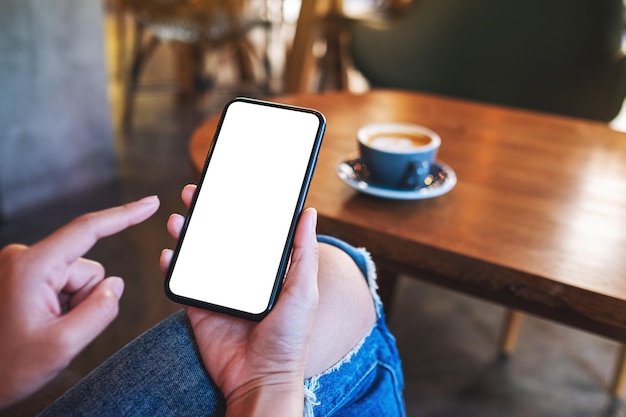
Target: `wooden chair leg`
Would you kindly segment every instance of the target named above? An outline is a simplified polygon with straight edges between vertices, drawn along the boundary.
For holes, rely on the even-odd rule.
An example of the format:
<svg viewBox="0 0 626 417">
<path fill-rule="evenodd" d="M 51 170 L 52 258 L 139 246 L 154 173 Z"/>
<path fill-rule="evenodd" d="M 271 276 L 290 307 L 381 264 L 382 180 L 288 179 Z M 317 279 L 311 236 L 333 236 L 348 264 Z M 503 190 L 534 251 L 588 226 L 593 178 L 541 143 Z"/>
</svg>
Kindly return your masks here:
<svg viewBox="0 0 626 417">
<path fill-rule="evenodd" d="M 302 0 L 292 45 L 287 56 L 285 72 L 284 93 L 304 93 L 308 91 L 308 77 L 315 66 L 314 54 L 312 52 L 312 48 L 318 32 L 318 25 L 322 17 L 326 15 L 332 5 L 330 0 Z"/>
<path fill-rule="evenodd" d="M 178 97 L 184 101 L 191 101 L 195 100 L 203 82 L 204 70 L 204 52 L 202 46 L 196 43 L 178 42 L 174 43 L 176 82 L 176 93 Z"/>
<path fill-rule="evenodd" d="M 145 31 L 141 25 L 136 23 L 134 33 L 132 59 L 124 87 L 124 93 L 121 124 L 124 131 L 128 131 L 132 123 L 132 119 L 133 115 L 135 94 L 137 90 L 141 71 L 148 59 L 152 54 L 160 42 L 156 37 L 150 35 L 144 46 L 144 39 Z"/>
<path fill-rule="evenodd" d="M 117 48 L 117 60 L 115 68 L 115 75 L 117 79 L 123 80 L 124 70 L 126 66 L 127 52 L 127 19 L 126 12 L 120 2 L 120 0 L 116 0 L 115 3 L 119 3 L 115 7 L 115 25 Z"/>
<path fill-rule="evenodd" d="M 499 345 L 499 352 L 502 358 L 507 358 L 512 354 L 516 347 L 520 330 L 523 317 L 523 313 L 516 310 L 508 309 L 503 323 Z"/>
<path fill-rule="evenodd" d="M 622 394 L 626 385 L 626 345 L 622 344 L 620 347 L 616 363 L 614 370 L 613 379 L 610 388 L 610 394 L 615 398 L 619 398 Z"/>
</svg>

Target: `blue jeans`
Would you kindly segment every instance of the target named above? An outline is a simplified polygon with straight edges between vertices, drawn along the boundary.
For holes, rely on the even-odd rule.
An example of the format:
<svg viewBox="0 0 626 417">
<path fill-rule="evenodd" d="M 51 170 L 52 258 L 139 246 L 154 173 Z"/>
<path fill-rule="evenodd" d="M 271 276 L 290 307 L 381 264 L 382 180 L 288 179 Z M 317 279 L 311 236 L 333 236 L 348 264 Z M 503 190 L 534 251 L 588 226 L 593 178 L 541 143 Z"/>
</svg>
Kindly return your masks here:
<svg viewBox="0 0 626 417">
<path fill-rule="evenodd" d="M 223 416 L 225 412 L 225 399 L 203 366 L 190 324 L 185 313 L 181 311 L 166 319 L 130 343 L 98 367 L 42 412 L 39 416 Z M 402 394 L 403 380 L 400 361 L 393 337 L 387 329 L 381 303 L 376 293 L 375 268 L 368 253 L 363 248 L 355 248 L 340 240 L 326 236 L 319 236 L 318 241 L 340 247 L 351 256 L 368 281 L 376 306 L 377 322 L 368 335 L 335 366 L 321 374 L 305 381 L 305 415 L 326 416 L 405 416 L 404 403 Z"/>
</svg>

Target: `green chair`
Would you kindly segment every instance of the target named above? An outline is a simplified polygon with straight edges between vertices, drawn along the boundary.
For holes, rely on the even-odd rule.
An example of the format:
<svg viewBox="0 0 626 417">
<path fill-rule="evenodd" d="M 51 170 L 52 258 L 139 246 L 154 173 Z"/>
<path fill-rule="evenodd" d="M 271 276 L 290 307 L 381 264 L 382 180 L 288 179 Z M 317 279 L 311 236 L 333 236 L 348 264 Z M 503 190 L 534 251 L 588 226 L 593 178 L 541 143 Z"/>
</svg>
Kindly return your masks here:
<svg viewBox="0 0 626 417">
<path fill-rule="evenodd" d="M 350 56 L 355 65 L 374 87 L 400 88 L 602 121 L 611 121 L 619 112 L 626 94 L 626 60 L 621 50 L 624 5 L 621 0 L 414 0 L 401 15 L 378 21 L 357 21 L 351 28 Z"/>
</svg>

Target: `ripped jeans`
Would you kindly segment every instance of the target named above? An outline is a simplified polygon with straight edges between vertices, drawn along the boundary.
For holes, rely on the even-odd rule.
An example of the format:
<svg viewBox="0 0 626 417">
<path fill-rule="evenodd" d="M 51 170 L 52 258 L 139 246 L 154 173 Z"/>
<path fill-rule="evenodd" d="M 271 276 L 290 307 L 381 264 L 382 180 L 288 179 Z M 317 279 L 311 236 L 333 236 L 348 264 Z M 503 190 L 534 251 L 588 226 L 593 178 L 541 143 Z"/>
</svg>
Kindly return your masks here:
<svg viewBox="0 0 626 417">
<path fill-rule="evenodd" d="M 166 319 L 124 347 L 74 386 L 39 415 L 42 416 L 223 416 L 225 412 L 225 400 L 204 367 L 195 342 L 193 331 L 185 313 L 181 311 Z M 368 281 L 376 305 L 377 323 L 357 346 L 332 368 L 319 375 L 305 381 L 305 416 L 405 416 L 403 396 L 403 377 L 394 338 L 387 329 L 381 303 L 376 291 L 376 272 L 368 252 L 361 248 L 355 248 L 340 240 L 326 236 L 318 236 L 318 241 L 336 246 L 350 255 Z"/>
</svg>

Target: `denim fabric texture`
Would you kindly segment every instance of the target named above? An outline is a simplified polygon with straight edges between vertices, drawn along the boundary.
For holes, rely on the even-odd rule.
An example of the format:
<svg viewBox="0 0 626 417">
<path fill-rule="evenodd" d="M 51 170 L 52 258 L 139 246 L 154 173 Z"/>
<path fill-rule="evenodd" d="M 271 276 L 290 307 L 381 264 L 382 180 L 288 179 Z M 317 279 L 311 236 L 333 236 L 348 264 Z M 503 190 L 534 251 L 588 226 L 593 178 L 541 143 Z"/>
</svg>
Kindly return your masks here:
<svg viewBox="0 0 626 417">
<path fill-rule="evenodd" d="M 193 335 L 192 329 L 185 312 L 181 310 L 166 319 L 124 347 L 83 379 L 39 415 L 42 416 L 221 416 L 225 415 L 225 401 L 221 393 L 209 377 L 201 360 Z"/>
<path fill-rule="evenodd" d="M 203 366 L 190 324 L 184 311 L 179 311 L 143 334 L 116 353 L 77 384 L 41 413 L 41 417 L 62 416 L 223 416 L 225 412 L 225 400 Z M 365 250 L 328 236 L 318 236 L 319 241 L 340 247 L 352 257 L 370 284 L 378 318 L 374 327 L 352 351 L 333 367 L 322 374 L 305 381 L 305 414 L 317 416 L 405 416 L 402 392 L 403 378 L 399 356 L 395 344 L 395 340 L 386 327 L 382 306 L 376 292 L 374 264 Z"/>
</svg>

